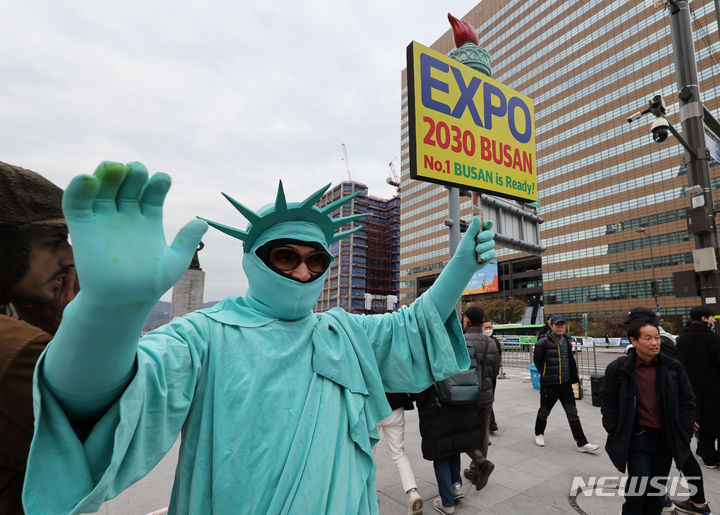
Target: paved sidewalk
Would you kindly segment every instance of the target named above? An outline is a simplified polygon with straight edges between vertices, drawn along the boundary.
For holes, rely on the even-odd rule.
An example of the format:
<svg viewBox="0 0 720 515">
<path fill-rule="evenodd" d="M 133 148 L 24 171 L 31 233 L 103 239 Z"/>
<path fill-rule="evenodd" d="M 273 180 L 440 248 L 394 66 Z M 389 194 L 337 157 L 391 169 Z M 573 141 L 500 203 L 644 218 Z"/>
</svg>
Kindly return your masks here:
<svg viewBox="0 0 720 515">
<path fill-rule="evenodd" d="M 576 500 L 579 511 L 571 506 L 569 496 L 574 476 L 611 476 L 619 474 L 604 451 L 597 456 L 578 452 L 570 431 L 564 411 L 558 402 L 551 413 L 545 434 L 546 448 L 537 447 L 534 442 L 534 424 L 539 402 L 539 392 L 531 388 L 529 372 L 515 369 L 506 370 L 507 378 L 497 382 L 495 410 L 499 431 L 491 439 L 488 458 L 496 465 L 487 487 L 478 492 L 468 480 L 462 485 L 466 496 L 455 505 L 457 515 L 481 514 L 542 514 L 583 513 L 602 515 L 619 513 L 623 498 L 616 496 L 579 495 Z M 403 514 L 407 512 L 404 495 L 385 443 L 381 441 L 375 448 L 378 471 L 376 480 L 381 515 Z M 425 514 L 436 513 L 432 508 L 432 501 L 438 494 L 432 463 L 422 459 L 416 410 L 406 413 L 407 448 L 417 479 L 419 492 L 425 500 Z M 592 406 L 588 380 L 585 399 L 576 401 L 583 428 L 589 441 L 605 445 L 606 434 L 601 424 L 600 409 Z M 720 470 L 701 467 L 704 475 L 706 496 L 712 509 L 720 510 Z M 466 468 L 471 460 L 463 454 L 461 467 Z M 678 475 L 677 470 L 672 470 L 671 475 Z"/>
<path fill-rule="evenodd" d="M 540 448 L 534 444 L 534 422 L 539 403 L 539 392 L 532 389 L 528 371 L 506 368 L 507 378 L 498 381 L 495 408 L 499 429 L 489 449 L 489 459 L 497 465 L 487 486 L 479 492 L 467 481 L 463 485 L 465 496 L 456 506 L 457 515 L 481 514 L 534 514 L 587 513 L 593 515 L 619 514 L 622 497 L 614 496 L 580 495 L 576 498 L 579 511 L 570 506 L 569 494 L 574 476 L 618 476 L 617 472 L 604 451 L 598 455 L 579 453 L 573 440 L 562 408 L 558 403 L 552 411 L 545 435 L 546 447 Z M 142 515 L 167 506 L 177 454 L 177 444 L 162 462 L 144 479 L 113 500 L 106 503 L 98 513 L 105 515 Z M 381 515 L 401 515 L 408 512 L 396 468 L 390 459 L 386 445 L 382 440 L 374 450 L 378 467 L 376 481 Z M 419 492 L 425 500 L 425 514 L 435 513 L 431 502 L 438 494 L 432 463 L 421 457 L 417 410 L 406 412 L 407 449 L 417 479 Z M 599 408 L 591 406 L 589 384 L 587 380 L 585 399 L 577 401 L 580 418 L 589 441 L 604 444 L 606 436 L 601 424 Z M 704 475 L 706 496 L 712 507 L 720 514 L 720 470 L 701 467 Z M 470 459 L 463 455 L 462 466 L 467 467 Z"/>
</svg>

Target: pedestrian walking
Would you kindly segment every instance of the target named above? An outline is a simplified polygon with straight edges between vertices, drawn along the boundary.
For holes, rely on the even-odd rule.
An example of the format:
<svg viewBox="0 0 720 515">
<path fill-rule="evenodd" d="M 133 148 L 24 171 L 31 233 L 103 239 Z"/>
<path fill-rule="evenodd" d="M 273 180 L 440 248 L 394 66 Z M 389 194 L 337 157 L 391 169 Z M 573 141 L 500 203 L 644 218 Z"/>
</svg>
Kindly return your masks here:
<svg viewBox="0 0 720 515">
<path fill-rule="evenodd" d="M 405 410 L 414 410 L 413 397 L 407 393 L 385 393 L 392 412 L 377 424 L 378 431 L 386 441 L 391 457 L 398 470 L 403 491 L 407 494 L 408 515 L 420 515 L 423 510 L 423 500 L 417 490 L 417 484 L 413 470 L 405 449 Z"/>
<path fill-rule="evenodd" d="M 700 513 L 706 515 L 710 512 L 705 498 L 704 481 L 702 471 L 694 455 L 690 453 L 682 465 L 676 464 L 688 483 L 693 487 L 694 491 L 688 499 L 672 501 L 669 496 L 665 496 L 664 509 L 672 509 L 673 504 L 677 510 L 687 513 Z M 674 337 L 662 328 L 660 319 L 653 310 L 645 307 L 636 307 L 631 310 L 622 324 L 626 326 L 634 321 L 647 321 L 658 328 L 660 339 L 660 353 L 682 363 L 681 354 Z"/>
<path fill-rule="evenodd" d="M 494 399 L 494 391 L 493 384 L 500 369 L 500 356 L 497 344 L 483 331 L 484 319 L 484 310 L 478 306 L 470 306 L 463 313 L 463 329 L 466 341 L 474 346 L 477 365 L 482 370 L 482 387 L 476 402 L 476 408 L 478 413 L 482 440 L 480 448 L 469 450 L 468 454 L 472 460 L 469 468 L 464 470 L 464 476 L 474 484 L 477 490 L 484 488 L 495 466 L 488 458 L 488 452 L 491 418 Z"/>
<path fill-rule="evenodd" d="M 718 449 L 720 438 L 720 372 L 720 336 L 714 332 L 716 310 L 710 306 L 706 305 L 693 308 L 690 312 L 691 325 L 677 338 L 677 346 L 696 395 L 698 434 L 698 452 L 707 468 L 716 468 L 720 463 L 720 453 Z"/>
<path fill-rule="evenodd" d="M 482 330 L 483 334 L 491 338 L 495 343 L 498 350 L 499 370 L 502 371 L 502 346 L 500 342 L 493 334 L 494 330 L 493 321 L 487 320 L 482 323 Z M 495 416 L 494 406 L 491 413 L 490 428 L 490 434 L 494 435 L 498 428 Z M 494 397 L 496 389 L 498 374 L 495 374 L 492 379 L 492 383 L 493 397 Z"/>
<path fill-rule="evenodd" d="M 435 387 L 432 386 L 416 396 L 416 402 L 418 409 L 421 438 L 421 446 L 423 457 L 432 462 L 440 497 L 433 501 L 433 510 L 446 515 L 455 514 L 455 503 L 464 497 L 461 473 L 461 453 L 482 447 L 483 441 L 479 414 L 474 403 L 459 405 L 443 405 L 439 400 Z"/>
<path fill-rule="evenodd" d="M 610 363 L 606 369 L 601 394 L 602 423 L 608 434 L 605 448 L 612 462 L 620 472 L 628 471 L 622 515 L 661 514 L 666 494 L 664 489 L 673 457 L 680 468 L 685 463 L 690 453 L 689 443 L 695 417 L 695 399 L 689 379 L 680 363 L 660 352 L 660 336 L 658 328 L 650 320 L 641 319 L 630 322 L 627 331 L 632 347 L 626 355 Z"/>
<path fill-rule="evenodd" d="M 553 315 L 549 321 L 550 331 L 536 343 L 534 350 L 533 361 L 540 374 L 540 407 L 537 414 L 535 426 L 535 444 L 544 448 L 546 444 L 544 437 L 548 417 L 555 403 L 559 401 L 565 411 L 571 431 L 580 452 L 595 453 L 600 449 L 598 444 L 589 443 L 583 431 L 576 406 L 571 384 L 579 382 L 578 368 L 572 353 L 571 343 L 565 335 L 568 326 L 563 315 Z"/>
</svg>

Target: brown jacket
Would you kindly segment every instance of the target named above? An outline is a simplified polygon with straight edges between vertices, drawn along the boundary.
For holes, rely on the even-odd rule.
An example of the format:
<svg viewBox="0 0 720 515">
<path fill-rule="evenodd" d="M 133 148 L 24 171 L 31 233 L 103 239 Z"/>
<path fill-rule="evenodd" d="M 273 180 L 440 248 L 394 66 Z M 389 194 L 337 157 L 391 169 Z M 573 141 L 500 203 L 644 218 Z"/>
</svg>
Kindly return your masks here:
<svg viewBox="0 0 720 515">
<path fill-rule="evenodd" d="M 7 515 L 23 514 L 21 496 L 27 458 L 33 433 L 32 380 L 35 365 L 40 355 L 52 336 L 44 331 L 23 321 L 0 315 L 0 514 Z"/>
</svg>

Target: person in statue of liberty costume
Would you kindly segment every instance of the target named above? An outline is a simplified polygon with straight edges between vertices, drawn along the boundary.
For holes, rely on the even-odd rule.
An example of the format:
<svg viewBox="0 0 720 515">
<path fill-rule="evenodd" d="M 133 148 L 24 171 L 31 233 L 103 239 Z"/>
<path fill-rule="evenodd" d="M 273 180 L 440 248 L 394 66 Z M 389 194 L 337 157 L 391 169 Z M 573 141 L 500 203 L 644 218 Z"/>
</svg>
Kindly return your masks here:
<svg viewBox="0 0 720 515">
<path fill-rule="evenodd" d="M 390 413 L 384 392 L 420 391 L 470 365 L 463 337 L 454 309 L 463 289 L 482 261 L 494 258 L 494 233 L 474 218 L 453 257 L 432 287 L 411 305 L 391 314 L 362 316 L 336 309 L 321 313 L 312 313 L 331 260 L 329 245 L 358 229 L 335 232 L 359 217 L 330 218 L 351 196 L 321 208 L 315 206 L 329 185 L 299 203 L 287 203 L 280 183 L 275 202 L 255 212 L 225 195 L 250 223 L 244 231 L 209 221 L 211 225 L 244 242 L 243 266 L 250 285 L 245 297 L 228 297 L 213 307 L 178 318 L 137 340 L 153 304 L 183 274 L 208 224 L 196 219 L 183 228 L 168 247 L 162 229 L 162 206 L 171 181 L 164 173 L 149 177 L 144 165 L 104 162 L 93 175 L 78 176 L 69 184 L 62 202 L 74 248 L 81 292 L 65 311 L 62 324 L 37 365 L 34 390 L 35 428 L 23 497 L 26 512 L 46 515 L 91 512 L 148 473 L 182 433 L 182 441 L 170 505 L 170 513 L 378 514 L 372 447 L 379 439 L 374 425 Z"/>
</svg>

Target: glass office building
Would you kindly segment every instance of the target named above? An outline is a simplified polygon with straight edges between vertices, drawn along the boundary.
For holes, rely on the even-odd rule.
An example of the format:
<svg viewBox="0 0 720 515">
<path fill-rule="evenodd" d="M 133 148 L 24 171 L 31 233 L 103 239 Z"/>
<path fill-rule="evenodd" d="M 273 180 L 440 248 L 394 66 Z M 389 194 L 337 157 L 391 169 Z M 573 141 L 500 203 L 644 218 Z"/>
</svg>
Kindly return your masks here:
<svg viewBox="0 0 720 515">
<path fill-rule="evenodd" d="M 476 26 L 481 45 L 490 53 L 494 78 L 535 100 L 539 214 L 545 221 L 540 227 L 541 243 L 547 248 L 542 257 L 542 277 L 545 312 L 579 318 L 582 313 L 616 313 L 640 305 L 654 307 L 653 271 L 657 278 L 659 307 L 664 318 L 682 320 L 691 306 L 700 304 L 700 297 L 676 297 L 672 274 L 692 268 L 693 239 L 687 230 L 686 214 L 691 201 L 684 193 L 687 183 L 682 147 L 672 136 L 662 143 L 654 143 L 650 131 L 651 115 L 629 125 L 627 117 L 645 108 L 654 94 L 664 95 L 669 121 L 680 128 L 669 11 L 654 7 L 652 1 L 620 2 L 489 0 L 478 5 L 463 18 Z M 401 261 L 400 302 L 407 304 L 430 283 L 448 260 L 447 190 L 439 186 L 409 179 L 407 77 L 403 70 L 402 108 Z M 713 0 L 696 0 L 691 3 L 701 102 L 717 117 L 720 90 L 717 21 Z M 433 44 L 419 42 L 446 54 L 455 46 L 449 30 Z M 500 248 L 500 263 L 528 255 Z M 462 218 L 470 218 L 470 200 L 461 197 Z M 720 183 L 720 167 L 711 166 L 714 188 Z"/>
</svg>

